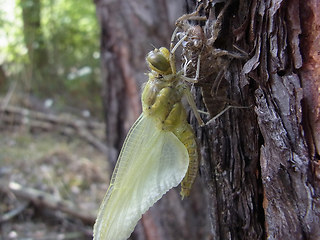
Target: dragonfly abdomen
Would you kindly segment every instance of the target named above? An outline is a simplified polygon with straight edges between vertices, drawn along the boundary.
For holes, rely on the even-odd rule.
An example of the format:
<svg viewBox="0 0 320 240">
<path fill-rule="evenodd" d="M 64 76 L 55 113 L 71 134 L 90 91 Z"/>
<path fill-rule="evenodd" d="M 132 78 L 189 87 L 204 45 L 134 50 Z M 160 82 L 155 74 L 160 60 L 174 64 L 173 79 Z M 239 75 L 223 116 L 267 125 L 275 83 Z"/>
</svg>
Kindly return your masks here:
<svg viewBox="0 0 320 240">
<path fill-rule="evenodd" d="M 189 155 L 189 164 L 187 172 L 182 182 L 181 183 L 181 191 L 180 193 L 182 197 L 189 196 L 190 192 L 191 189 L 197 175 L 199 162 L 198 159 L 199 157 L 198 148 L 195 135 L 193 130 L 191 126 L 186 122 L 184 124 L 180 124 L 178 128 L 174 131 L 174 133 L 181 142 L 183 143 L 187 150 Z"/>
</svg>

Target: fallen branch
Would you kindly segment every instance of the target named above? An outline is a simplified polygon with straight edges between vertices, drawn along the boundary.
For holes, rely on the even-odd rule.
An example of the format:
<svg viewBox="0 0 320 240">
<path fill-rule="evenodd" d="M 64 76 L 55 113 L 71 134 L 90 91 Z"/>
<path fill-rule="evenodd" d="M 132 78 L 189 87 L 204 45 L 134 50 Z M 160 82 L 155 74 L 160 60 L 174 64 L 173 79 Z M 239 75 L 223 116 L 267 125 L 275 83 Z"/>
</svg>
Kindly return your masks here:
<svg viewBox="0 0 320 240">
<path fill-rule="evenodd" d="M 74 117 L 68 116 L 57 116 L 52 114 L 48 114 L 31 110 L 24 108 L 14 106 L 6 105 L 2 107 L 0 107 L 0 111 L 4 114 L 10 115 L 14 115 L 26 118 L 39 120 L 42 121 L 49 122 L 53 124 L 71 126 L 69 127 L 77 128 L 82 127 L 90 129 L 99 129 L 103 130 L 104 128 L 104 124 L 95 121 L 89 120 L 91 121 L 86 121 L 78 119 Z"/>
<path fill-rule="evenodd" d="M 10 192 L 14 193 L 17 197 L 22 198 L 33 203 L 38 206 L 43 206 L 55 210 L 61 211 L 81 220 L 86 224 L 93 225 L 96 217 L 93 214 L 85 213 L 70 202 L 65 200 L 58 199 L 54 196 L 50 194 L 37 190 L 38 189 L 24 187 L 17 183 L 13 182 L 5 183 L 3 180 L 0 184 L 0 191 L 6 193 Z"/>
<path fill-rule="evenodd" d="M 104 142 L 99 139 L 93 132 L 105 133 L 104 124 L 98 122 L 92 121 L 86 121 L 78 119 L 74 117 L 68 116 L 56 116 L 52 114 L 47 114 L 23 108 L 12 106 L 0 106 L 0 121 L 7 125 L 25 125 L 33 129 L 37 129 L 47 131 L 57 131 L 61 133 L 69 136 L 76 135 L 76 134 L 99 150 L 106 155 L 112 156 L 117 154 L 116 153 L 115 149 L 107 147 Z"/>
</svg>

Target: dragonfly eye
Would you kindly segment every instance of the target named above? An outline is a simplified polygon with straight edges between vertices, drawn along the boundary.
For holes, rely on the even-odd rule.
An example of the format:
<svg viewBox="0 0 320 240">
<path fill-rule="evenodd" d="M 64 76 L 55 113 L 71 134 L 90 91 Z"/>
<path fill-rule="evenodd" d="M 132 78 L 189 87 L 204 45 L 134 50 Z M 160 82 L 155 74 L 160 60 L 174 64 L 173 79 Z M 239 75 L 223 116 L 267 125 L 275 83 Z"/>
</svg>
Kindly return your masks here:
<svg viewBox="0 0 320 240">
<path fill-rule="evenodd" d="M 149 52 L 146 58 L 148 64 L 151 69 L 161 74 L 170 74 L 171 72 L 171 68 L 170 63 L 168 59 L 163 53 L 164 52 L 157 50 L 159 49 L 152 50 L 154 51 Z"/>
</svg>

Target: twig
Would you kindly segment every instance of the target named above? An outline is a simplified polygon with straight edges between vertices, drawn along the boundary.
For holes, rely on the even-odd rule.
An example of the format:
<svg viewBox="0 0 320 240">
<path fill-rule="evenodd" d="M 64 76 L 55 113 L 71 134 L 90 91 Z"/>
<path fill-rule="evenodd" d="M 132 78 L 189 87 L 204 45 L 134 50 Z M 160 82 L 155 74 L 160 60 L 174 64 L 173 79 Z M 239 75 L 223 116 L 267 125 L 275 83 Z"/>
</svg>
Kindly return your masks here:
<svg viewBox="0 0 320 240">
<path fill-rule="evenodd" d="M 29 201 L 25 201 L 16 208 L 6 213 L 5 213 L 1 216 L 0 217 L 0 223 L 6 222 L 7 221 L 13 218 L 18 215 L 29 205 Z"/>
</svg>

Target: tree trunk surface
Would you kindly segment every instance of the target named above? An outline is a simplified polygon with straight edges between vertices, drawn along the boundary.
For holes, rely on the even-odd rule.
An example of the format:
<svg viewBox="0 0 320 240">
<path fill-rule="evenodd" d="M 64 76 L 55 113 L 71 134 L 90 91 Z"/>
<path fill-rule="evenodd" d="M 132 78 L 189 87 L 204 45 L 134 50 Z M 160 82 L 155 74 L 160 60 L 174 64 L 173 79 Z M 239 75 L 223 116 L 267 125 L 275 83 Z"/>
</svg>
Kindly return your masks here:
<svg viewBox="0 0 320 240">
<path fill-rule="evenodd" d="M 319 184 L 320 180 L 319 97 L 319 30 L 319 4 L 314 0 L 306 2 L 273 0 L 231 0 L 229 4 L 217 3 L 210 12 L 200 12 L 208 17 L 207 22 L 191 22 L 204 30 L 203 43 L 212 45 L 202 48 L 200 66 L 200 80 L 193 91 L 199 108 L 213 115 L 229 103 L 238 107 L 233 107 L 201 129 L 191 113 L 191 122 L 198 137 L 201 155 L 199 175 L 189 198 L 181 201 L 177 190 L 170 191 L 144 215 L 131 238 L 141 240 L 206 239 L 320 239 Z M 140 112 L 139 86 L 148 79 L 142 73 L 147 71 L 144 57 L 153 47 L 168 46 L 175 21 L 186 9 L 184 2 L 160 1 L 118 1 L 96 0 L 97 12 L 101 25 L 101 54 L 104 102 L 107 127 L 107 138 L 109 146 L 120 149 L 127 131 Z M 217 49 L 222 49 L 248 57 L 235 58 L 223 56 L 215 57 L 213 53 Z M 222 100 L 211 93 L 220 72 L 223 76 L 217 90 L 217 95 L 230 100 Z M 207 41 L 216 31 L 221 22 L 219 37 L 213 42 Z M 197 58 L 193 58 L 188 72 L 194 74 Z M 226 6 L 223 16 L 218 25 L 215 18 Z M 199 52 L 191 50 L 181 55 L 198 56 Z M 196 6 L 187 5 L 192 13 Z"/>
</svg>

